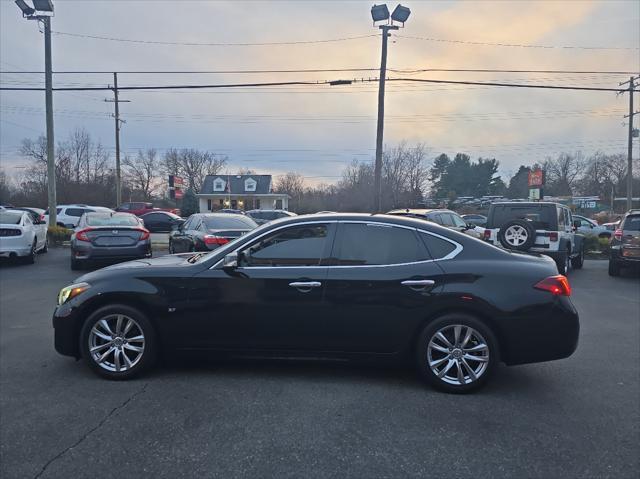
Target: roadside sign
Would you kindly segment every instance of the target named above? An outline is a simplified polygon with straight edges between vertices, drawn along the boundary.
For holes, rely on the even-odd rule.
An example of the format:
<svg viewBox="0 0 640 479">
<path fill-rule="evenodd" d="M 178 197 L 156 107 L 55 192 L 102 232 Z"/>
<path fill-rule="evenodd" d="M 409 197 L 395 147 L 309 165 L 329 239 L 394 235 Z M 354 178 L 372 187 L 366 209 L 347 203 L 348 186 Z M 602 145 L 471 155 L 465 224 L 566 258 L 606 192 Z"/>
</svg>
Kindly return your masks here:
<svg viewBox="0 0 640 479">
<path fill-rule="evenodd" d="M 540 200 L 541 196 L 541 190 L 538 188 L 531 188 L 529 191 L 529 199 L 532 200 Z"/>
<path fill-rule="evenodd" d="M 544 185 L 544 170 L 537 169 L 529 171 L 528 176 L 528 187 L 540 187 Z"/>
<path fill-rule="evenodd" d="M 184 195 L 183 189 L 184 187 L 184 178 L 174 175 L 169 175 L 168 179 L 169 187 L 169 192 L 170 198 L 175 199 L 182 199 Z"/>
</svg>

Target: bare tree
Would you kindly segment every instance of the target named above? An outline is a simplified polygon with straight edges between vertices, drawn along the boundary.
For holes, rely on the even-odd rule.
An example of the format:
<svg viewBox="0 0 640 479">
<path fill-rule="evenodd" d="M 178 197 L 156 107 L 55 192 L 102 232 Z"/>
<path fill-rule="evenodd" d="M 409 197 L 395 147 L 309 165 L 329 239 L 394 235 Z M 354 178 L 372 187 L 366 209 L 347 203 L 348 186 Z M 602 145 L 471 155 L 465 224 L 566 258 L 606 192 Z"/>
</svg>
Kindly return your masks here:
<svg viewBox="0 0 640 479">
<path fill-rule="evenodd" d="M 555 159 L 549 158 L 544 162 L 543 167 L 546 173 L 546 182 L 551 193 L 558 195 L 571 195 L 579 177 L 584 167 L 585 161 L 581 152 L 577 152 L 573 154 L 562 153 Z"/>
<path fill-rule="evenodd" d="M 218 174 L 227 163 L 228 159 L 226 156 L 221 156 L 210 152 L 202 151 L 195 149 L 170 149 L 166 153 L 162 163 L 163 169 L 166 173 L 181 176 L 186 180 L 187 186 L 195 191 L 196 193 L 200 191 L 206 175 L 213 175 Z"/>
<path fill-rule="evenodd" d="M 290 209 L 298 211 L 300 207 L 300 203 L 305 189 L 303 177 L 299 174 L 294 172 L 289 172 L 284 175 L 279 176 L 275 183 L 274 188 L 274 192 L 288 194 L 291 198 L 290 205 Z"/>
<path fill-rule="evenodd" d="M 145 153 L 139 150 L 135 159 L 126 155 L 122 162 L 125 169 L 126 178 L 132 190 L 140 192 L 144 200 L 150 200 L 157 186 L 156 180 L 159 167 L 159 162 L 157 157 L 157 153 L 155 149 L 148 149 Z"/>
</svg>

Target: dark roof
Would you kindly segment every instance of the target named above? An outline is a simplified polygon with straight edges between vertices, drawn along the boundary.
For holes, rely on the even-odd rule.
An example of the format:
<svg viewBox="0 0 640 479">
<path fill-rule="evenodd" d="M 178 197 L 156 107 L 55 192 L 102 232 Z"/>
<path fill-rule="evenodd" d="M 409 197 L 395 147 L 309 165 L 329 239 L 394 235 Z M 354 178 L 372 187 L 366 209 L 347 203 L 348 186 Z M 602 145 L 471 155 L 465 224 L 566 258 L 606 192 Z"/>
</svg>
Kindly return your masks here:
<svg viewBox="0 0 640 479">
<path fill-rule="evenodd" d="M 224 193 L 239 194 L 245 193 L 248 194 L 267 194 L 271 193 L 271 185 L 272 175 L 206 175 L 203 186 L 199 194 L 220 194 Z M 225 191 L 214 191 L 213 185 L 216 178 L 220 178 L 225 181 Z M 250 178 L 257 182 L 256 191 L 245 191 L 245 180 Z"/>
</svg>

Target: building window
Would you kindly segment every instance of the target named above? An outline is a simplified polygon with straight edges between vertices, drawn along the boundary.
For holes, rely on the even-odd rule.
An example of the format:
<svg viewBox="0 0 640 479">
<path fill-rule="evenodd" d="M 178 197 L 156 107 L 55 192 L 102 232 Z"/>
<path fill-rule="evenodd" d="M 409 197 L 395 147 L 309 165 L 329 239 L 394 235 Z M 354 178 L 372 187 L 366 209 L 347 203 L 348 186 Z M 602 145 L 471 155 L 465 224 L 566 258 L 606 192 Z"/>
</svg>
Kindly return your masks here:
<svg viewBox="0 0 640 479">
<path fill-rule="evenodd" d="M 253 178 L 249 178 L 245 180 L 245 191 L 249 191 L 254 192 L 256 191 L 257 183 Z"/>
<path fill-rule="evenodd" d="M 224 191 L 225 189 L 225 181 L 221 178 L 216 178 L 214 181 L 213 186 L 213 190 L 216 191 Z"/>
<path fill-rule="evenodd" d="M 207 207 L 208 211 L 212 211 L 212 201 L 211 199 L 207 199 Z"/>
<path fill-rule="evenodd" d="M 275 209 L 282 209 L 283 205 L 283 203 L 282 199 L 277 199 L 275 203 Z"/>
</svg>

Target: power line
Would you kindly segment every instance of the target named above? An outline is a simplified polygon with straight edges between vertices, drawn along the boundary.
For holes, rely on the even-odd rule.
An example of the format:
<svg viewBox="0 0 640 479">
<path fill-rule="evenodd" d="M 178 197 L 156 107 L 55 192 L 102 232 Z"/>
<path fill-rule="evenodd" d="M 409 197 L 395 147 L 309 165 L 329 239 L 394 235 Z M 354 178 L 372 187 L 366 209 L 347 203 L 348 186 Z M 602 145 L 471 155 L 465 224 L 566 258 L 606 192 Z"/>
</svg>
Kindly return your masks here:
<svg viewBox="0 0 640 479">
<path fill-rule="evenodd" d="M 321 68 L 299 69 L 262 69 L 210 70 L 130 70 L 114 71 L 119 74 L 256 74 L 279 73 L 331 73 L 348 72 L 379 71 L 379 68 L 354 68 Z M 637 74 L 637 71 L 612 71 L 590 70 L 532 69 L 485 69 L 453 68 L 391 68 L 387 70 L 396 73 L 424 73 L 439 72 L 462 73 L 529 73 L 599 75 L 628 75 Z M 62 71 L 54 71 L 53 74 L 113 74 L 114 70 L 64 70 Z M 0 71 L 0 74 L 44 74 L 44 71 L 36 71 L 13 70 L 9 71 Z"/>
<path fill-rule="evenodd" d="M 158 85 L 130 86 L 119 87 L 119 90 L 178 90 L 201 89 L 238 88 L 255 87 L 284 86 L 304 85 L 309 86 L 323 86 L 330 85 L 334 81 L 290 81 L 285 82 L 243 83 L 215 84 Z M 484 82 L 406 78 L 393 78 L 388 81 L 397 82 L 414 82 L 485 86 L 523 88 L 550 89 L 585 91 L 621 92 L 619 88 L 609 88 L 597 87 L 552 85 Z M 112 91 L 113 87 L 108 86 L 104 87 L 63 87 L 53 88 L 54 91 Z M 0 91 L 44 91 L 44 88 L 36 87 L 0 87 Z M 347 81 L 366 83 L 379 81 L 373 77 L 368 79 L 356 79 Z"/>
<path fill-rule="evenodd" d="M 394 78 L 387 81 L 402 81 L 415 82 L 434 83 L 453 84 L 468 85 L 491 86 L 502 87 L 525 88 L 552 89 L 586 91 L 598 91 L 621 92 L 620 88 L 585 87 L 577 86 L 546 85 L 534 84 L 520 84 L 508 83 L 486 82 L 461 81 L 407 78 Z"/>
<path fill-rule="evenodd" d="M 118 38 L 99 35 L 81 34 L 68 32 L 52 31 L 53 34 L 64 36 L 121 42 L 158 45 L 181 46 L 202 46 L 225 47 L 267 46 L 275 46 L 296 45 L 315 44 L 330 43 L 355 40 L 364 38 L 377 37 L 377 34 L 370 34 L 327 39 L 311 40 L 286 41 L 264 42 L 179 42 Z"/>
<path fill-rule="evenodd" d="M 417 36 L 413 36 L 397 34 L 395 38 L 402 38 L 435 42 L 485 46 L 508 47 L 546 49 L 568 49 L 591 50 L 640 50 L 638 47 L 616 47 L 594 46 L 557 45 L 516 44 L 510 43 L 486 42 L 450 39 L 430 38 Z"/>
</svg>

